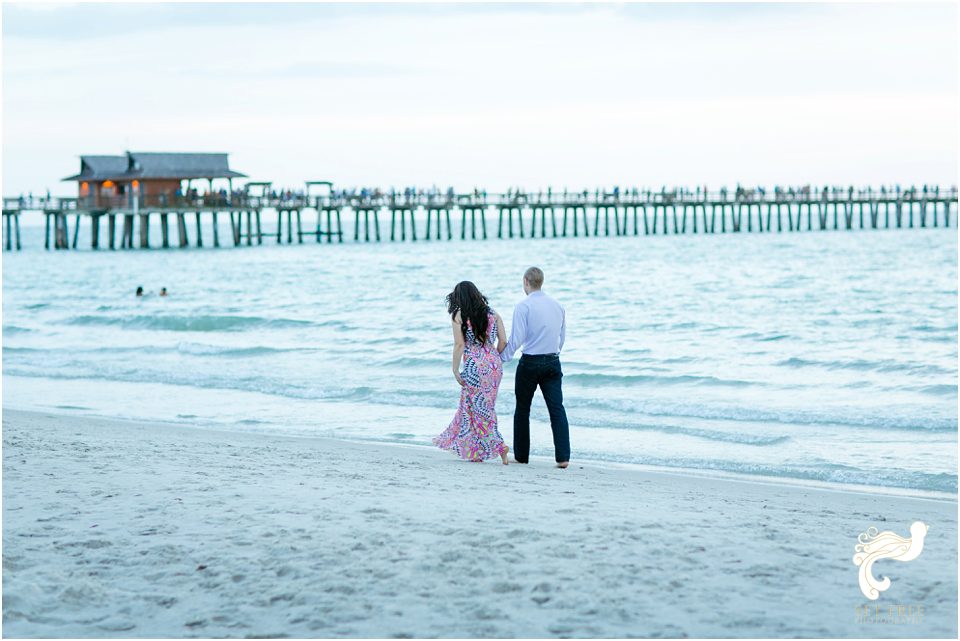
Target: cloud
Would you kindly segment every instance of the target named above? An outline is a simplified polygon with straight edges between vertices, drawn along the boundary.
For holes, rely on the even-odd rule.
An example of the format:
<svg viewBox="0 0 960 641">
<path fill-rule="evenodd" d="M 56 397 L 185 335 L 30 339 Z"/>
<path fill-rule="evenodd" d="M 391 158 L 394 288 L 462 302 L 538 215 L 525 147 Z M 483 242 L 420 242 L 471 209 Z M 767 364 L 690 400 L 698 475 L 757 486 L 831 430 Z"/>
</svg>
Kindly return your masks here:
<svg viewBox="0 0 960 641">
<path fill-rule="evenodd" d="M 342 20 L 362 21 L 370 17 L 411 16 L 426 19 L 439 16 L 546 14 L 556 15 L 597 10 L 596 5 L 521 3 L 308 3 L 293 2 L 157 3 L 134 2 L 122 3 L 48 3 L 15 2 L 3 4 L 3 36 L 8 37 L 34 38 L 47 40 L 92 39 L 127 34 L 171 30 L 192 26 L 206 26 L 212 28 L 252 25 L 267 29 L 284 25 L 312 23 L 319 26 Z"/>
<path fill-rule="evenodd" d="M 572 184 L 639 178 L 663 182 L 734 180 L 752 182 L 766 176 L 849 176 L 863 182 L 909 179 L 897 172 L 951 181 L 957 172 L 957 38 L 955 5 L 643 5 L 606 3 L 598 5 L 227 5 L 71 6 L 41 11 L 4 5 L 4 182 L 11 190 L 38 188 L 74 171 L 76 154 L 141 149 L 229 150 L 242 171 L 283 184 L 322 174 L 339 182 L 372 184 L 426 181 L 546 183 L 552 174 Z M 55 39 L 58 27 L 88 35 Z"/>
<path fill-rule="evenodd" d="M 424 71 L 413 66 L 378 62 L 374 61 L 324 60 L 320 61 L 305 61 L 269 66 L 221 69 L 217 71 L 217 76 L 248 80 L 257 79 L 284 82 L 290 79 L 371 79 L 410 76 Z M 209 75 L 209 71 L 203 68 L 190 68 L 178 73 L 182 75 L 201 77 Z"/>
<path fill-rule="evenodd" d="M 642 3 L 498 3 L 393 3 L 209 2 L 159 3 L 137 2 L 115 3 L 63 3 L 5 2 L 3 10 L 3 37 L 34 38 L 48 40 L 82 40 L 145 32 L 173 30 L 191 26 L 223 27 L 253 25 L 267 29 L 284 25 L 311 23 L 321 25 L 336 21 L 362 21 L 372 18 L 412 16 L 421 19 L 444 17 L 498 17 L 508 21 L 525 15 L 548 16 L 608 14 L 643 22 L 711 22 L 730 20 L 755 20 L 775 16 L 822 14 L 824 5 L 780 3 L 680 3 L 664 2 Z"/>
</svg>

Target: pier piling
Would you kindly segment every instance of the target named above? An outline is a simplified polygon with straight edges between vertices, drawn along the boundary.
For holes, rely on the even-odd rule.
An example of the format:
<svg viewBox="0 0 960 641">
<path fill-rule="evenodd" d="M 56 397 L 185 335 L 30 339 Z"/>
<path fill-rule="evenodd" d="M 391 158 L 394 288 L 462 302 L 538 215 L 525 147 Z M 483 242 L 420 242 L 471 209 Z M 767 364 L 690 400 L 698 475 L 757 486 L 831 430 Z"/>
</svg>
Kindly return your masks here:
<svg viewBox="0 0 960 641">
<path fill-rule="evenodd" d="M 185 220 L 185 214 L 179 211 L 176 215 L 177 220 L 178 240 L 178 247 L 183 248 L 188 247 L 189 243 Z"/>
<path fill-rule="evenodd" d="M 161 244 L 162 248 L 169 248 L 169 239 L 168 216 L 166 212 L 160 214 L 161 236 Z"/>
<path fill-rule="evenodd" d="M 91 218 L 91 248 L 95 250 L 99 248 L 100 214 L 93 214 Z"/>
<path fill-rule="evenodd" d="M 140 248 L 149 248 L 149 214 L 140 214 L 139 216 Z"/>
<path fill-rule="evenodd" d="M 199 248 L 203 247 L 202 235 L 201 218 L 200 213 L 198 210 L 195 214 L 195 222 L 197 243 L 197 247 Z"/>
</svg>

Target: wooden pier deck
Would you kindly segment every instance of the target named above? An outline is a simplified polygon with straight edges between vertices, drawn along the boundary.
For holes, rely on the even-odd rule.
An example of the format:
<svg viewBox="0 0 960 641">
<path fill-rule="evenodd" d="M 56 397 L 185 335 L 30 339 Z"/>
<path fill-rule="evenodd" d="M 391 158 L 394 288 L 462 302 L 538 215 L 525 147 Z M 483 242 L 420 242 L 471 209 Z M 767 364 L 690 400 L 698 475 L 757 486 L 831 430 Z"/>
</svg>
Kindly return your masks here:
<svg viewBox="0 0 960 641">
<path fill-rule="evenodd" d="M 58 198 L 31 203 L 14 198 L 4 198 L 4 250 L 21 249 L 20 216 L 39 211 L 45 218 L 44 246 L 48 249 L 77 249 L 81 227 L 88 224 L 91 249 L 174 248 L 262 245 L 267 238 L 278 244 L 302 244 L 307 237 L 318 243 L 343 243 L 345 239 L 363 243 L 572 237 L 736 233 L 771 233 L 951 226 L 957 206 L 957 188 L 936 188 L 894 191 L 884 189 L 782 190 L 693 191 L 555 192 L 492 194 L 476 191 L 470 194 L 398 194 L 225 198 L 216 196 L 158 204 L 148 203 L 97 209 L 84 207 L 76 198 Z M 264 227 L 264 218 L 275 216 L 276 227 L 268 233 Z M 305 229 L 303 213 L 309 211 L 316 224 Z M 150 239 L 152 229 L 159 239 Z"/>
</svg>

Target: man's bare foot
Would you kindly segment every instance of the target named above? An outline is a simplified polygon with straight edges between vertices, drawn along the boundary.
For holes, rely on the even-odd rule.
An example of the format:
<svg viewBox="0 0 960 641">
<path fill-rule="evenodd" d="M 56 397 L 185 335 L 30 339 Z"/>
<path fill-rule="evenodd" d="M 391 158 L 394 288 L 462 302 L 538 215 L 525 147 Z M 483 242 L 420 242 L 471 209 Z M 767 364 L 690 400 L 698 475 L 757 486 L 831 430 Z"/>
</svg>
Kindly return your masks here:
<svg viewBox="0 0 960 641">
<path fill-rule="evenodd" d="M 509 463 L 507 456 L 509 452 L 509 446 L 504 445 L 504 449 L 501 453 L 501 456 L 503 465 L 508 465 Z"/>
<path fill-rule="evenodd" d="M 565 462 L 559 462 L 557 463 L 557 467 L 563 469 L 567 468 L 569 463 L 568 461 L 563 461 Z"/>
</svg>

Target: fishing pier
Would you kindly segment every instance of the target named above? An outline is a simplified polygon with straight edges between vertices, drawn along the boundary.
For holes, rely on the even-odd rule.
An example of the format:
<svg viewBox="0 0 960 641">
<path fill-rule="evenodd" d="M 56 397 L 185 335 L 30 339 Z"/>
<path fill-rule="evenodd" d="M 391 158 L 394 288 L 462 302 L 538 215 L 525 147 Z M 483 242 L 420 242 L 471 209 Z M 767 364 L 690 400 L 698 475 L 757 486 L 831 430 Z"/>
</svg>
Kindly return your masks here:
<svg viewBox="0 0 960 641">
<path fill-rule="evenodd" d="M 386 242 L 647 235 L 786 232 L 940 227 L 956 226 L 957 190 L 904 191 L 852 190 L 814 194 L 780 193 L 769 195 L 717 192 L 683 193 L 643 192 L 638 196 L 616 196 L 600 192 L 550 195 L 463 195 L 369 196 L 300 196 L 292 197 L 208 195 L 162 203 L 143 200 L 133 205 L 93 208 L 83 207 L 78 198 L 58 198 L 38 203 L 35 210 L 21 206 L 17 199 L 3 199 L 4 250 L 21 249 L 20 216 L 31 210 L 41 212 L 45 220 L 44 246 L 48 249 L 77 249 L 81 228 L 87 226 L 90 249 L 114 249 L 262 245 L 266 239 L 277 244 L 302 244 L 306 238 L 319 242 Z"/>
<path fill-rule="evenodd" d="M 950 227 L 957 207 L 957 187 L 930 186 L 902 188 L 809 187 L 762 189 L 647 189 L 511 191 L 492 195 L 478 189 L 466 194 L 433 189 L 378 190 L 335 190 L 329 181 L 308 181 L 301 190 L 274 190 L 271 182 L 247 182 L 242 189 L 233 189 L 233 179 L 246 176 L 227 167 L 226 154 L 128 154 L 124 156 L 83 156 L 80 174 L 64 179 L 79 182 L 79 197 L 30 199 L 3 198 L 4 250 L 21 249 L 20 216 L 37 211 L 44 217 L 44 248 L 58 250 L 77 249 L 82 227 L 91 249 L 176 248 L 263 245 L 266 240 L 275 244 L 332 243 L 366 243 L 642 235 L 811 232 L 816 231 Z M 200 194 L 191 183 L 206 180 L 207 190 Z M 213 179 L 226 180 L 226 188 L 213 190 Z"/>
</svg>

